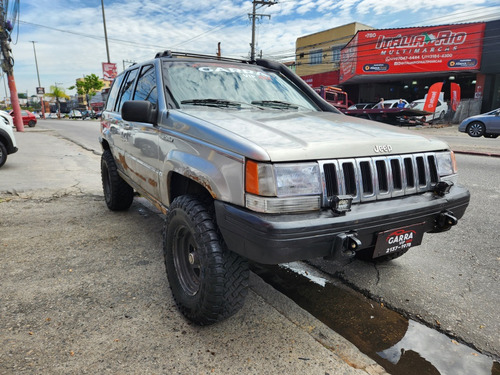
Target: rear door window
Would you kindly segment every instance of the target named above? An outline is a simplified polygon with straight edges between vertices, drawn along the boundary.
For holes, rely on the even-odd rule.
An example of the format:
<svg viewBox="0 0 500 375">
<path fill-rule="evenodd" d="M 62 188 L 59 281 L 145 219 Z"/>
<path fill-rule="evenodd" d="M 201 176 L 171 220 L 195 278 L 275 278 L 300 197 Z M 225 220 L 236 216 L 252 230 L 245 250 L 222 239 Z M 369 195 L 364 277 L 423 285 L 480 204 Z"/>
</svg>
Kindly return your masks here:
<svg viewBox="0 0 500 375">
<path fill-rule="evenodd" d="M 157 89 L 155 69 L 153 65 L 145 65 L 141 70 L 138 80 L 133 100 L 143 100 L 151 102 L 156 108 L 158 98 L 157 93 Z"/>
<path fill-rule="evenodd" d="M 125 79 L 121 89 L 120 92 L 120 97 L 118 105 L 119 106 L 115 109 L 119 112 L 120 112 L 124 102 L 132 99 L 132 94 L 133 92 L 135 79 L 138 73 L 138 69 L 134 69 L 130 71 L 129 72 Z"/>
</svg>

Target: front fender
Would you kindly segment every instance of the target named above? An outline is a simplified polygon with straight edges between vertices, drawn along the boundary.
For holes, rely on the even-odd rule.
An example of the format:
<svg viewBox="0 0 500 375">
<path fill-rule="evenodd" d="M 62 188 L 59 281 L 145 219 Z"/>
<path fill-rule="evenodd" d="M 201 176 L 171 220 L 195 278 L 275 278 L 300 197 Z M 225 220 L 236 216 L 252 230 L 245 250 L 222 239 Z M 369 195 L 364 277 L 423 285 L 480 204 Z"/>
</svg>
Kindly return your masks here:
<svg viewBox="0 0 500 375">
<path fill-rule="evenodd" d="M 162 196 L 162 201 L 167 202 L 170 206 L 169 189 L 169 183 L 171 174 L 175 172 L 203 186 L 214 199 L 232 203 L 238 205 L 244 205 L 244 165 L 243 158 L 237 158 L 208 148 L 205 155 L 199 154 L 197 155 L 180 150 L 173 150 L 168 153 L 165 159 L 162 177 L 160 183 L 160 189 Z"/>
</svg>

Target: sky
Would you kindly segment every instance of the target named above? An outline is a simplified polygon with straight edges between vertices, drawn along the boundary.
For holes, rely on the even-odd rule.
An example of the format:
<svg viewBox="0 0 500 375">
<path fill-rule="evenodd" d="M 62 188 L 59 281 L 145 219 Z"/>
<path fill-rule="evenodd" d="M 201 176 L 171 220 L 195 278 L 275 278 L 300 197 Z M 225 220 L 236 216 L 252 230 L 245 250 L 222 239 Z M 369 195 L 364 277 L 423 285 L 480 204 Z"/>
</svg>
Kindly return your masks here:
<svg viewBox="0 0 500 375">
<path fill-rule="evenodd" d="M 252 12 L 252 0 L 103 0 L 109 49 L 110 61 L 117 64 L 118 73 L 132 63 L 151 59 L 159 51 L 168 50 L 199 53 L 215 55 L 219 41 L 223 56 L 249 58 L 251 35 L 251 23 L 248 14 Z M 18 12 L 15 11 L 17 0 L 3 0 L 8 19 L 15 22 L 11 35 L 11 47 L 14 60 L 14 75 L 18 92 L 34 95 L 38 83 L 35 59 L 36 55 L 41 86 L 50 93 L 50 87 L 56 85 L 65 89 L 67 94 L 75 94 L 74 90 L 69 90 L 77 78 L 92 74 L 102 77 L 102 63 L 107 61 L 101 0 L 18 0 Z M 275 0 L 275 4 L 258 8 L 257 13 L 271 16 L 257 19 L 256 40 L 256 52 L 262 51 L 264 58 L 293 60 L 296 40 L 299 37 L 356 21 L 379 29 L 489 21 L 500 18 L 500 0 Z M 5 84 L 0 83 L 0 98 L 6 96 Z"/>
</svg>

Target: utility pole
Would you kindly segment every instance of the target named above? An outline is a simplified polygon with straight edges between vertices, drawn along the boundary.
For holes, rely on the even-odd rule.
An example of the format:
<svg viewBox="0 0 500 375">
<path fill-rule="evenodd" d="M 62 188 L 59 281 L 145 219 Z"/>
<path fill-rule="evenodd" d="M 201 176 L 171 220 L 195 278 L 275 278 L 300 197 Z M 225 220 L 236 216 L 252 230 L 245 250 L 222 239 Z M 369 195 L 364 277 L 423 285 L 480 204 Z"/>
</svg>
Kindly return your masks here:
<svg viewBox="0 0 500 375">
<path fill-rule="evenodd" d="M 270 15 L 262 14 L 257 14 L 256 15 L 257 5 L 261 5 L 260 6 L 259 8 L 265 6 L 269 6 L 277 4 L 277 2 L 268 0 L 269 1 L 263 0 L 253 0 L 253 9 L 252 14 L 249 14 L 250 19 L 251 17 L 252 23 L 252 38 L 250 46 L 251 48 L 250 60 L 253 61 L 255 60 L 255 50 L 256 46 L 255 43 L 255 22 L 257 17 L 261 18 L 263 17 L 267 17 L 271 18 L 271 16 Z"/>
<path fill-rule="evenodd" d="M 104 4 L 104 0 L 101 0 L 102 12 L 103 21 L 104 31 L 105 40 L 107 56 L 107 62 L 110 63 L 110 58 L 108 42 L 106 25 L 105 16 Z"/>
<path fill-rule="evenodd" d="M 2 66 L 2 70 L 6 73 L 11 97 L 11 102 L 14 114 L 14 124 L 18 132 L 23 132 L 24 128 L 21 113 L 13 71 L 14 60 L 11 55 L 11 49 L 9 45 L 10 41 L 10 32 L 12 29 L 12 25 L 7 25 L 5 18 L 4 4 L 3 0 L 0 0 L 0 44 L 1 54 L 3 55 Z"/>
<path fill-rule="evenodd" d="M 33 43 L 33 47 L 35 60 L 37 75 L 38 82 L 38 86 L 37 90 L 42 87 L 41 86 L 39 72 L 37 61 L 36 51 L 35 46 L 36 41 L 30 41 Z M 43 95 L 42 93 L 40 97 L 41 105 L 41 115 L 42 119 L 45 119 L 45 113 L 44 106 Z M 37 94 L 38 96 L 38 91 Z"/>
</svg>

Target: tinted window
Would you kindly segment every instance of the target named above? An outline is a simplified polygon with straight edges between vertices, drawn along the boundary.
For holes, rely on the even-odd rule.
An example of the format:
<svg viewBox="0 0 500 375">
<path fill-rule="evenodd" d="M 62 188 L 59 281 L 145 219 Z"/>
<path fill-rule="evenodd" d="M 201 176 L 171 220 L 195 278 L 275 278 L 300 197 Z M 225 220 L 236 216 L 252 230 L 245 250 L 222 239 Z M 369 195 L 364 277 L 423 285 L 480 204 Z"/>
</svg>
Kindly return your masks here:
<svg viewBox="0 0 500 375">
<path fill-rule="evenodd" d="M 124 75 L 120 75 L 115 78 L 113 82 L 112 86 L 109 92 L 109 95 L 107 100 L 105 109 L 108 111 L 113 111 L 118 94 Z"/>
<path fill-rule="evenodd" d="M 155 70 L 153 65 L 145 65 L 141 70 L 140 76 L 139 76 L 133 100 L 144 100 L 149 101 L 156 106 L 157 102 L 157 91 Z"/>
<path fill-rule="evenodd" d="M 138 72 L 138 69 L 136 69 L 129 71 L 129 72 L 125 79 L 124 83 L 120 92 L 120 99 L 118 107 L 116 108 L 118 112 L 120 112 L 123 104 L 124 102 L 132 99 L 133 85 L 134 82 Z"/>
</svg>

